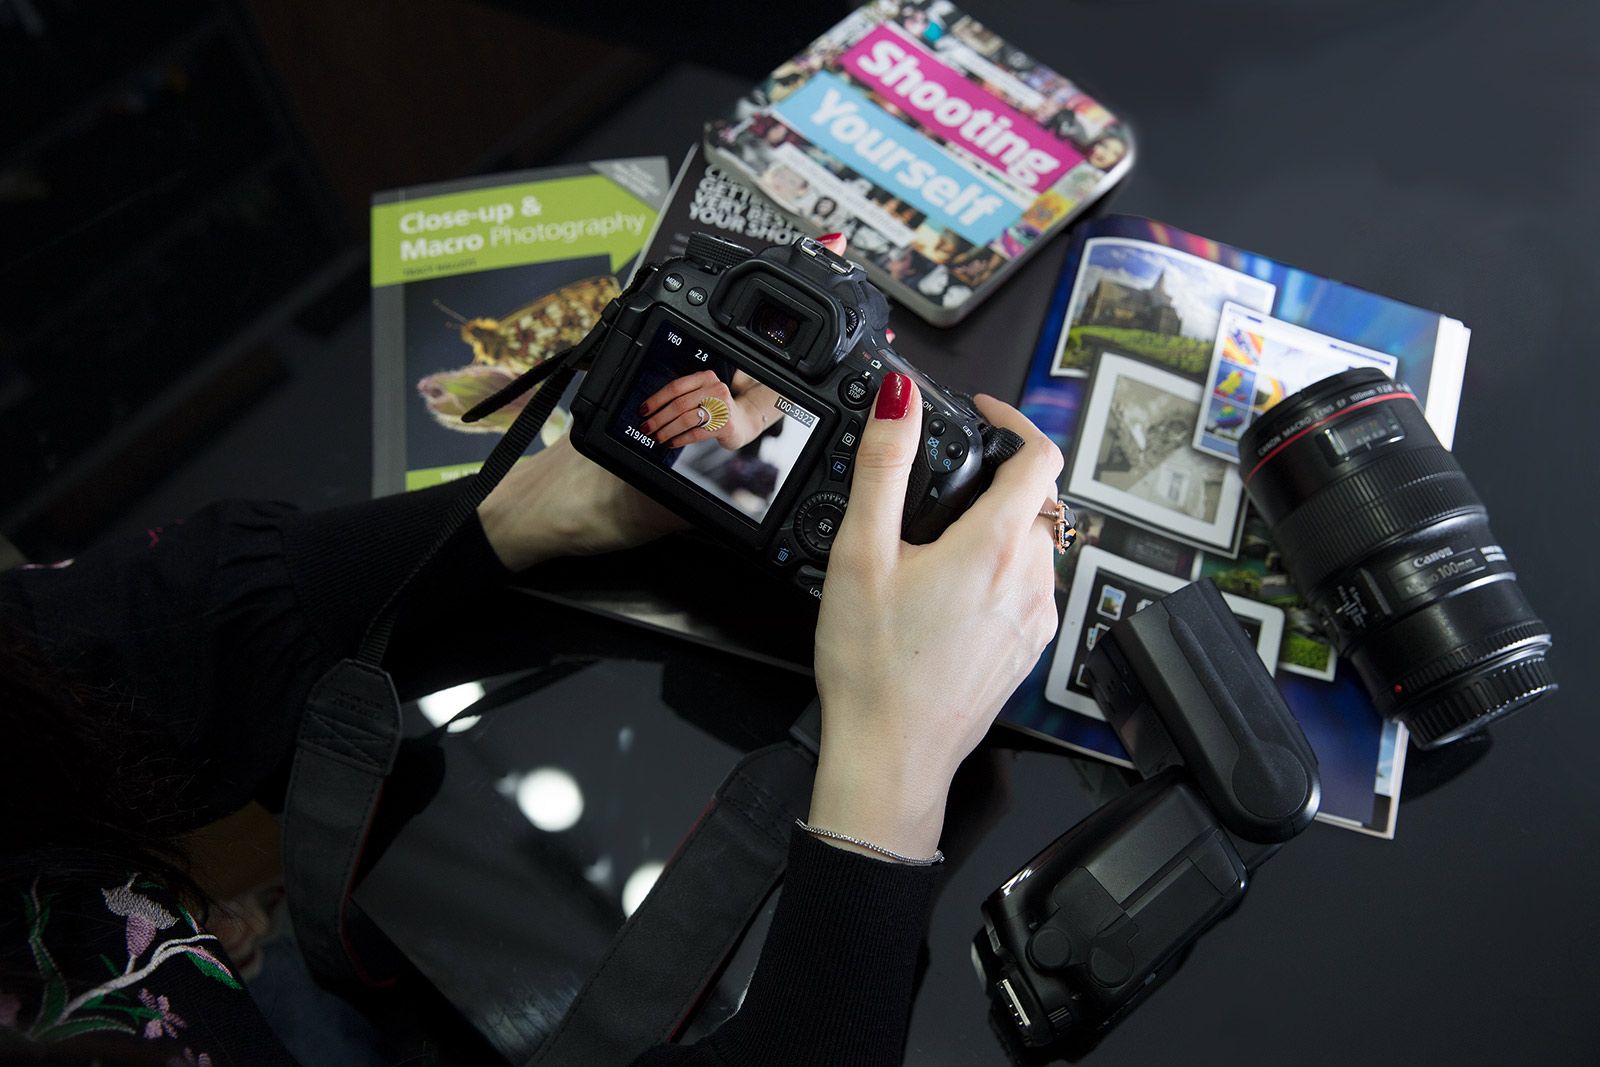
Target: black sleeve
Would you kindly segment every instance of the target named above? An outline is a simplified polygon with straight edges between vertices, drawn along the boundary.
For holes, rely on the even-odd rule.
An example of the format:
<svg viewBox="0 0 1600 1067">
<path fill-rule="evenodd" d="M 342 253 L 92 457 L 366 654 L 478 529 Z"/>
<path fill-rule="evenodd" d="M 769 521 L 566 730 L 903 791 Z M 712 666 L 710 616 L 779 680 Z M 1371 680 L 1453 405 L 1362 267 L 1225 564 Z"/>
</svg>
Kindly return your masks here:
<svg viewBox="0 0 1600 1067">
<path fill-rule="evenodd" d="M 367 622 L 434 540 L 452 501 L 466 487 L 460 483 L 317 513 L 300 513 L 287 505 L 256 502 L 221 502 L 175 524 L 118 538 L 62 565 L 16 568 L 0 576 L 0 618 L 37 647 L 51 671 L 108 701 L 131 748 L 126 757 L 162 768 L 165 788 L 149 798 L 151 825 L 172 834 L 239 808 L 280 773 L 289 756 L 304 695 L 331 663 L 354 652 Z M 408 603 L 397 645 L 446 615 L 440 601 L 504 582 L 507 576 L 477 522 L 470 519 L 430 569 L 430 579 Z"/>
<path fill-rule="evenodd" d="M 739 1012 L 710 1035 L 691 1046 L 660 1046 L 636 1060 L 636 1067 L 736 1065 L 849 1067 L 894 1064 L 902 1061 L 919 950 L 926 930 L 938 869 L 879 861 L 833 847 L 796 828 L 791 841 L 787 873 L 759 963 Z"/>
</svg>

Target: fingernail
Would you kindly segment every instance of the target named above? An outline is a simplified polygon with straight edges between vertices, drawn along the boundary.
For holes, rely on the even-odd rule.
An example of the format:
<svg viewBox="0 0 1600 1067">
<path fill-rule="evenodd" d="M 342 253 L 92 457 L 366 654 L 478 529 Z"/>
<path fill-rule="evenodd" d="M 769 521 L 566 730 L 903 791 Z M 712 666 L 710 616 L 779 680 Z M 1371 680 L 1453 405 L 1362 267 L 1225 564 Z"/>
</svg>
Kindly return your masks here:
<svg viewBox="0 0 1600 1067">
<path fill-rule="evenodd" d="M 819 237 L 817 242 L 825 244 L 838 240 L 843 236 L 842 232 L 832 232 Z"/>
<path fill-rule="evenodd" d="M 887 341 L 892 344 L 896 335 L 894 329 L 885 327 L 885 336 Z"/>
<path fill-rule="evenodd" d="M 877 397 L 874 413 L 874 418 L 882 420 L 898 420 L 904 417 L 909 407 L 911 393 L 909 379 L 904 375 L 897 372 L 891 372 L 885 377 Z"/>
</svg>

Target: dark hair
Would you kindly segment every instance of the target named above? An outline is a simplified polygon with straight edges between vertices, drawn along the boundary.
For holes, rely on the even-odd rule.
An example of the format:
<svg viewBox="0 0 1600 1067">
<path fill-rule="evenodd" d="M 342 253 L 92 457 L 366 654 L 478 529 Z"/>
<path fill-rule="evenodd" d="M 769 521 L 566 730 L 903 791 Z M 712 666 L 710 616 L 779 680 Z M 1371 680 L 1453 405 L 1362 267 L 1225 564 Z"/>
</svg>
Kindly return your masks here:
<svg viewBox="0 0 1600 1067">
<path fill-rule="evenodd" d="M 133 701 L 124 694 L 67 677 L 51 667 L 30 635 L 10 623 L 0 623 L 0 747 L 0 880 L 30 879 L 38 874 L 120 882 L 136 871 L 157 878 L 192 907 L 203 906 L 204 898 L 190 875 L 188 858 L 175 839 L 182 817 L 171 799 L 180 792 L 179 769 L 148 759 L 128 759 L 129 752 L 160 751 L 140 738 L 148 730 L 133 713 Z"/>
</svg>

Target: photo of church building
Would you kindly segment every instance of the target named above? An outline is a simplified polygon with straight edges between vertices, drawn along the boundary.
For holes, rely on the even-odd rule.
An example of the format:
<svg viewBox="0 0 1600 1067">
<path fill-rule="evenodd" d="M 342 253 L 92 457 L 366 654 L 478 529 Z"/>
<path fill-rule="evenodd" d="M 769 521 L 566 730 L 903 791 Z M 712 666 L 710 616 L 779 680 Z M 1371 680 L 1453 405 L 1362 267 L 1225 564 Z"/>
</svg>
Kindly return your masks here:
<svg viewBox="0 0 1600 1067">
<path fill-rule="evenodd" d="M 1165 287 L 1166 272 L 1162 271 L 1148 288 L 1141 289 L 1103 277 L 1098 280 L 1085 301 L 1080 321 L 1084 325 L 1096 325 L 1140 329 L 1162 334 L 1177 335 L 1181 333 L 1182 322 Z"/>
</svg>

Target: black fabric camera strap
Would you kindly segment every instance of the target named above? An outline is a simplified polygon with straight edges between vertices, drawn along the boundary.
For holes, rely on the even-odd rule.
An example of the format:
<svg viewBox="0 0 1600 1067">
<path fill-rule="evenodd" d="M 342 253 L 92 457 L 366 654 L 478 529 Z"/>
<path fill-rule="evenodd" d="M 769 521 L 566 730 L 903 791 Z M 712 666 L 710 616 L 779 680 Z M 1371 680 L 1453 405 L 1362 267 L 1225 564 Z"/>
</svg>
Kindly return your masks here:
<svg viewBox="0 0 1600 1067">
<path fill-rule="evenodd" d="M 540 365 L 467 414 L 473 419 L 541 385 L 450 511 L 435 541 L 372 621 L 356 656 L 336 663 L 311 690 L 300 725 L 283 819 L 286 894 L 296 937 L 312 974 L 332 988 L 352 991 L 392 984 L 405 967 L 397 949 L 351 899 L 385 784 L 401 743 L 401 707 L 391 679 L 382 665 L 406 591 L 533 441 L 588 354 L 588 342 L 563 356 Z M 647 1049 L 677 1036 L 781 878 L 793 821 L 804 816 L 814 771 L 821 712 L 815 702 L 795 724 L 789 741 L 753 752 L 735 767 L 558 1025 L 534 1057 L 540 1067 L 630 1062 Z"/>
<path fill-rule="evenodd" d="M 588 1067 L 595 1064 L 628 1064 L 648 1049 L 677 1037 L 783 875 L 794 821 L 805 816 L 814 774 L 821 705 L 814 702 L 791 729 L 791 740 L 751 752 L 734 768 L 641 904 L 620 930 L 598 968 L 587 981 L 559 1024 L 529 1062 L 532 1067 Z"/>
<path fill-rule="evenodd" d="M 297 941 L 313 974 L 326 985 L 347 990 L 392 984 L 402 968 L 397 951 L 350 899 L 358 880 L 362 853 L 401 740 L 401 708 L 391 678 L 382 665 L 401 605 L 418 577 L 517 461 L 547 420 L 589 351 L 586 343 L 533 369 L 491 400 L 503 402 L 542 384 L 447 514 L 435 540 L 373 618 L 356 656 L 339 661 L 313 687 L 301 717 L 282 821 L 287 902 Z"/>
</svg>

